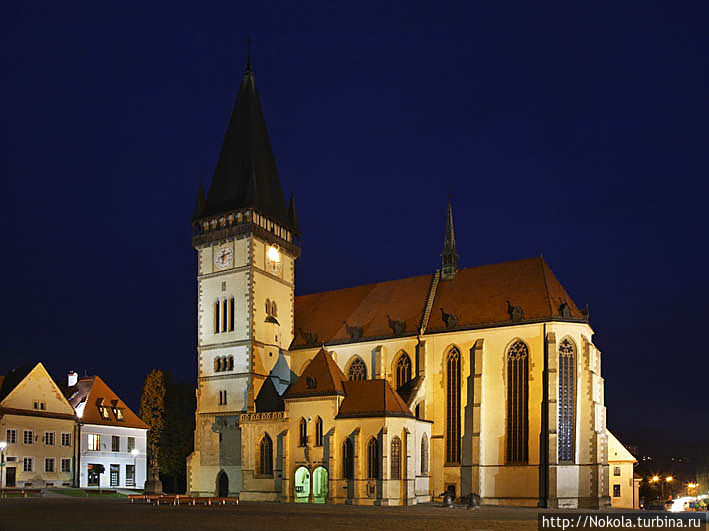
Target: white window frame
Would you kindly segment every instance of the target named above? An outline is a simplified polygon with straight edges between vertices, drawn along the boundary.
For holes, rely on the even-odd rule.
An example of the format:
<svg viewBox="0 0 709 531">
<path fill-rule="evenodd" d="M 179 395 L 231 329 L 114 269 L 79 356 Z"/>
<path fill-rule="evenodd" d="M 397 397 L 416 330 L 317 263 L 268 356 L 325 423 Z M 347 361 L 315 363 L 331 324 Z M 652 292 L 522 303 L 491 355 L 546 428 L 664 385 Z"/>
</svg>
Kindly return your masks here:
<svg viewBox="0 0 709 531">
<path fill-rule="evenodd" d="M 70 458 L 61 458 L 61 472 L 64 473 L 70 473 L 71 471 L 71 463 L 72 459 Z M 68 464 L 65 471 L 65 463 L 69 463 Z"/>
<path fill-rule="evenodd" d="M 8 428 L 7 430 L 6 428 L 6 440 L 7 444 L 16 444 L 17 442 L 17 430 L 12 428 Z"/>
<path fill-rule="evenodd" d="M 23 457 L 23 469 L 22 467 L 23 472 L 34 472 L 33 459 L 35 458 L 31 457 Z M 27 462 L 29 462 L 29 470 L 27 470 L 26 463 Z"/>
<path fill-rule="evenodd" d="M 55 446 L 56 440 L 56 433 L 53 431 L 45 431 L 43 441 L 45 446 Z M 51 443 L 47 441 L 51 438 Z"/>
<path fill-rule="evenodd" d="M 69 432 L 62 432 L 61 435 L 61 446 L 66 447 L 71 447 L 71 433 Z M 69 441 L 65 445 L 65 440 Z"/>
<path fill-rule="evenodd" d="M 56 473 L 56 459 L 53 457 L 45 457 L 44 462 L 44 469 L 45 473 Z M 52 464 L 52 470 L 48 470 L 48 466 L 47 465 L 51 462 Z"/>
<path fill-rule="evenodd" d="M 101 438 L 100 434 L 94 433 L 87 433 L 87 450 L 92 451 L 101 451 Z M 93 446 L 91 443 L 93 438 L 95 443 Z"/>
<path fill-rule="evenodd" d="M 23 444 L 26 445 L 33 445 L 34 443 L 34 434 L 33 430 L 23 430 Z M 27 442 L 27 435 L 29 432 L 29 438 L 30 442 Z"/>
</svg>

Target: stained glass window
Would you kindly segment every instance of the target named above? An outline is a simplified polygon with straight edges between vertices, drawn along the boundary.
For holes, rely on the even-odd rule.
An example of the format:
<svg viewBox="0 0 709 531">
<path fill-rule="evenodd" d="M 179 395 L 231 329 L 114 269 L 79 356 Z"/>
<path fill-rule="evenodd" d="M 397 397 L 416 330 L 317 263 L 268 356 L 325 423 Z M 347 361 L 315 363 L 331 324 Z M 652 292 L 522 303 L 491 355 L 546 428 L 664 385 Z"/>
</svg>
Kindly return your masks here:
<svg viewBox="0 0 709 531">
<path fill-rule="evenodd" d="M 460 410 L 461 406 L 460 393 L 460 352 L 454 347 L 448 352 L 446 364 L 446 461 L 449 463 L 460 463 L 461 450 L 460 441 Z"/>
<path fill-rule="evenodd" d="M 528 457 L 528 346 L 521 341 L 516 341 L 509 349 L 507 355 L 507 452 L 506 459 L 508 463 L 527 463 Z"/>
<path fill-rule="evenodd" d="M 558 430 L 558 461 L 574 462 L 575 410 L 575 350 L 571 340 L 565 339 L 561 343 L 559 349 L 559 367 Z"/>
</svg>

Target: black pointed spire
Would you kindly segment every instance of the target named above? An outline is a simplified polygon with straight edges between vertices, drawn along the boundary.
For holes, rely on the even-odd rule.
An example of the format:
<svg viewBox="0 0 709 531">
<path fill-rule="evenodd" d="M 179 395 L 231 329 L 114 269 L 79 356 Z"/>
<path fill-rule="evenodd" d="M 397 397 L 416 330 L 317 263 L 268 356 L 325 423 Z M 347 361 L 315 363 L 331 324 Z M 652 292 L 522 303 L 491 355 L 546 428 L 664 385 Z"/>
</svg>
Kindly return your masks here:
<svg viewBox="0 0 709 531">
<path fill-rule="evenodd" d="M 299 226 L 297 216 L 295 201 L 294 195 L 291 194 L 289 206 L 289 210 L 288 215 L 291 226 L 297 234 L 299 231 Z"/>
<path fill-rule="evenodd" d="M 256 209 L 263 215 L 290 228 L 288 213 L 259 97 L 256 90 L 249 49 L 247 63 L 211 184 L 207 197 L 206 208 L 202 215 L 207 216 L 251 207 Z"/>
<path fill-rule="evenodd" d="M 443 251 L 441 255 L 442 259 L 441 280 L 454 280 L 458 269 L 458 256 L 456 249 L 453 221 L 452 208 L 451 203 L 449 198 L 447 210 L 446 227 L 445 231 Z"/>
<path fill-rule="evenodd" d="M 202 180 L 200 176 L 200 181 L 197 193 L 193 215 L 193 221 L 201 218 L 204 212 L 206 205 L 204 190 Z"/>
</svg>

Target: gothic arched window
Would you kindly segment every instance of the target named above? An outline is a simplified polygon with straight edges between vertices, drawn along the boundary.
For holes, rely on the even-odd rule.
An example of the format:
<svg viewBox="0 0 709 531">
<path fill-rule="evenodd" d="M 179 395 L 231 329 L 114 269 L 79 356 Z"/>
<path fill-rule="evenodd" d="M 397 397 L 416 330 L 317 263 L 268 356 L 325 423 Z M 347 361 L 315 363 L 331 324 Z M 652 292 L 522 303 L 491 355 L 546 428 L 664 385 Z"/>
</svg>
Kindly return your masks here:
<svg viewBox="0 0 709 531">
<path fill-rule="evenodd" d="M 277 305 L 275 299 L 271 304 L 271 314 L 273 317 L 277 317 Z"/>
<path fill-rule="evenodd" d="M 229 301 L 229 331 L 234 331 L 235 315 L 235 301 L 234 297 L 231 297 Z"/>
<path fill-rule="evenodd" d="M 263 476 L 273 476 L 273 452 L 272 441 L 269 435 L 266 432 L 259 443 L 259 462 L 258 466 L 259 474 Z"/>
<path fill-rule="evenodd" d="M 379 452 L 377 439 L 373 437 L 368 441 L 367 452 L 368 459 L 367 464 L 367 473 L 368 471 L 367 477 L 370 479 L 379 479 Z"/>
<path fill-rule="evenodd" d="M 421 440 L 421 475 L 428 475 L 428 463 L 429 459 L 428 454 L 428 440 L 426 435 L 424 434 Z"/>
<path fill-rule="evenodd" d="M 233 356 L 229 356 L 228 361 L 228 370 L 233 370 L 234 366 L 234 358 Z"/>
<path fill-rule="evenodd" d="M 321 417 L 317 417 L 315 425 L 315 446 L 323 446 L 323 422 Z"/>
<path fill-rule="evenodd" d="M 396 368 L 396 388 L 398 389 L 411 380 L 411 361 L 408 355 L 404 351 L 400 356 L 397 361 Z"/>
<path fill-rule="evenodd" d="M 391 461 L 391 479 L 401 479 L 401 441 L 399 437 L 395 435 L 391 442 L 391 453 L 390 457 Z"/>
<path fill-rule="evenodd" d="M 460 463 L 461 457 L 460 434 L 460 410 L 461 406 L 460 389 L 461 382 L 460 371 L 461 364 L 460 353 L 458 349 L 453 346 L 448 353 L 446 360 L 446 463 Z"/>
<path fill-rule="evenodd" d="M 350 365 L 348 372 L 348 376 L 350 381 L 359 381 L 367 379 L 367 371 L 366 366 L 364 362 L 360 357 L 356 357 Z"/>
<path fill-rule="evenodd" d="M 220 332 L 220 301 L 217 299 L 214 304 L 214 332 L 215 334 Z"/>
<path fill-rule="evenodd" d="M 527 463 L 528 459 L 528 373 L 529 355 L 527 345 L 521 341 L 516 341 L 509 349 L 506 357 L 507 369 L 507 442 L 506 446 L 507 452 L 506 459 L 508 463 Z"/>
<path fill-rule="evenodd" d="M 215 357 L 214 362 L 214 372 L 220 372 L 221 368 L 221 364 L 220 357 Z"/>
<path fill-rule="evenodd" d="M 266 315 L 271 315 L 271 301 L 268 299 L 266 299 L 265 304 L 265 309 Z"/>
<path fill-rule="evenodd" d="M 305 418 L 301 418 L 299 424 L 299 446 L 303 447 L 307 445 L 307 422 Z"/>
<path fill-rule="evenodd" d="M 221 304 L 222 308 L 222 316 L 221 329 L 220 327 L 221 332 L 227 332 L 228 312 L 227 300 L 225 299 L 224 299 Z"/>
<path fill-rule="evenodd" d="M 561 343 L 559 349 L 559 390 L 558 433 L 558 461 L 574 462 L 575 411 L 575 403 L 576 359 L 574 346 L 570 340 L 564 339 Z"/>
<path fill-rule="evenodd" d="M 343 477 L 347 479 L 354 479 L 354 450 L 352 440 L 348 437 L 343 444 Z"/>
</svg>

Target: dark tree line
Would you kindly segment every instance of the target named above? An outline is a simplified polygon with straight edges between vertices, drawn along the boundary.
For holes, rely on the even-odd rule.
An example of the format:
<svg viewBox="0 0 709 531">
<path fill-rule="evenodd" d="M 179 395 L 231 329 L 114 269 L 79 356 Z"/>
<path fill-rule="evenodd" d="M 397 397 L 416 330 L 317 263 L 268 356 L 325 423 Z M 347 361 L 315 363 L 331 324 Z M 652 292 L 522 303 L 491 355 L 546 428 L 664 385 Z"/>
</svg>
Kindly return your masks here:
<svg viewBox="0 0 709 531">
<path fill-rule="evenodd" d="M 156 455 L 164 491 L 175 493 L 181 493 L 186 491 L 186 458 L 193 450 L 193 434 L 195 426 L 194 414 L 196 409 L 195 389 L 192 385 L 182 382 L 174 382 L 168 371 L 154 370 L 146 376 L 141 399 L 140 418 L 152 427 L 148 437 L 148 455 Z"/>
</svg>

